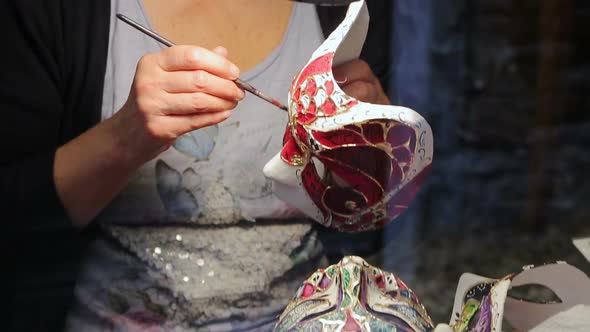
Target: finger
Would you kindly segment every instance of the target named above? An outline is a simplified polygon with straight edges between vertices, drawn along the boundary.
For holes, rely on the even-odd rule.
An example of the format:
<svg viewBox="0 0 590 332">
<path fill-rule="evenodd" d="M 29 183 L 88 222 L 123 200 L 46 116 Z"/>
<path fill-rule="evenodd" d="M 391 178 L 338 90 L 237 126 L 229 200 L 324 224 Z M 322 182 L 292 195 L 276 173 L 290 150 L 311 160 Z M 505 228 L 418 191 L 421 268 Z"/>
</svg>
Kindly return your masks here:
<svg viewBox="0 0 590 332">
<path fill-rule="evenodd" d="M 162 82 L 162 89 L 169 93 L 184 93 L 201 92 L 219 97 L 225 99 L 237 101 L 244 99 L 244 92 L 232 81 L 213 75 L 206 71 L 200 70 L 195 71 L 178 71 L 165 73 L 164 79 Z"/>
<path fill-rule="evenodd" d="M 169 131 L 175 133 L 175 136 L 179 136 L 188 132 L 217 124 L 225 120 L 231 116 L 232 111 L 224 111 L 220 112 L 205 113 L 180 116 L 168 116 L 165 120 L 165 125 L 169 128 Z"/>
<path fill-rule="evenodd" d="M 349 95 L 361 101 L 365 102 L 374 103 L 377 99 L 378 95 L 377 90 L 373 84 L 361 80 L 357 80 L 350 83 L 348 83 L 341 87 L 344 92 Z"/>
<path fill-rule="evenodd" d="M 222 46 L 219 46 L 215 48 L 212 51 L 226 58 L 228 58 L 228 51 L 226 48 Z M 245 91 L 239 87 L 238 88 L 241 92 L 237 94 L 242 97 L 238 100 L 242 100 L 245 96 Z"/>
<path fill-rule="evenodd" d="M 183 115 L 205 113 L 219 112 L 233 109 L 237 105 L 237 101 L 224 99 L 201 92 L 190 93 L 170 94 L 163 98 L 165 104 L 162 109 L 163 114 L 168 115 Z"/>
<path fill-rule="evenodd" d="M 239 77 L 239 70 L 237 66 L 222 56 L 216 53 L 200 47 L 192 46 L 175 46 L 166 49 L 158 53 L 158 62 L 161 68 L 166 71 L 199 70 L 204 70 L 212 74 L 228 79 L 233 80 Z"/>
<path fill-rule="evenodd" d="M 345 85 L 348 83 L 360 80 L 362 81 L 373 82 L 376 78 L 369 65 L 365 61 L 359 60 L 352 60 L 352 61 L 342 64 L 333 68 L 333 74 L 335 79 L 339 82 L 344 82 L 339 85 Z"/>
<path fill-rule="evenodd" d="M 229 57 L 228 56 L 228 52 L 227 49 L 221 46 L 220 46 L 213 48 L 213 52 L 225 58 Z"/>
</svg>

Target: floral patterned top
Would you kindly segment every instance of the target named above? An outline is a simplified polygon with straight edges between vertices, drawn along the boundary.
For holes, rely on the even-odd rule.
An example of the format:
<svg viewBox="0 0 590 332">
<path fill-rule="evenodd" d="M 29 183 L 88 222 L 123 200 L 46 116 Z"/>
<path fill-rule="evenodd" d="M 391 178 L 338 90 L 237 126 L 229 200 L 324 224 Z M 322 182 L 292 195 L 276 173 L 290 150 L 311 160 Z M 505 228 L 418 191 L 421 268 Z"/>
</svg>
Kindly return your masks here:
<svg viewBox="0 0 590 332">
<path fill-rule="evenodd" d="M 269 330 L 301 281 L 322 262 L 322 248 L 308 220 L 288 218 L 293 209 L 272 195 L 270 183 L 262 173 L 263 165 L 280 149 L 287 114 L 248 95 L 229 119 L 217 125 L 192 132 L 179 138 L 172 147 L 139 169 L 131 183 L 98 217 L 105 235 L 91 246 L 76 288 L 76 304 L 68 319 L 68 331 L 232 331 Z M 240 77 L 285 103 L 290 81 L 324 37 L 313 5 L 297 3 L 293 7 L 289 25 L 280 45 L 261 63 Z M 140 0 L 112 1 L 109 49 L 102 112 L 103 119 L 110 117 L 126 100 L 137 62 L 142 55 L 161 49 L 161 45 L 115 19 L 115 14 L 122 13 L 150 27 Z"/>
</svg>

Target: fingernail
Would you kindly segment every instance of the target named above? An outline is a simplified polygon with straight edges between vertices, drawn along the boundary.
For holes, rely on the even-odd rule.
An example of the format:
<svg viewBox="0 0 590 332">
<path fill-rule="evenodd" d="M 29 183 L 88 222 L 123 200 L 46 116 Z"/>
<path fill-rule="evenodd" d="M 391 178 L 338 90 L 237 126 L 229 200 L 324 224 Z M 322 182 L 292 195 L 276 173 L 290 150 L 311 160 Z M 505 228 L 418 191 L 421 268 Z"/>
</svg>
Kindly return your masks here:
<svg viewBox="0 0 590 332">
<path fill-rule="evenodd" d="M 240 71 L 238 67 L 237 66 L 232 64 L 230 68 L 230 73 L 234 79 L 238 78 L 240 74 Z"/>
<path fill-rule="evenodd" d="M 242 89 L 238 88 L 237 91 L 238 89 L 237 96 L 238 100 L 241 100 L 245 98 L 245 93 Z"/>
<path fill-rule="evenodd" d="M 342 84 L 347 83 L 348 79 L 348 77 L 343 75 L 334 75 L 335 82 L 336 81 L 338 84 Z"/>
</svg>

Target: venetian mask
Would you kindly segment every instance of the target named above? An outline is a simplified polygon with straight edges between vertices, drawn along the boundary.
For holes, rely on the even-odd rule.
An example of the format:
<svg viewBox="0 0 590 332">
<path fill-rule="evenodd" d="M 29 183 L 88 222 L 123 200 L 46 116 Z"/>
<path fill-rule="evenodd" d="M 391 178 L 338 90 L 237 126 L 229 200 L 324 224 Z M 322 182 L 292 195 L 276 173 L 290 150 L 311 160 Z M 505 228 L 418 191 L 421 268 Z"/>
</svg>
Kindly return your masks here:
<svg viewBox="0 0 590 332">
<path fill-rule="evenodd" d="M 431 320 L 415 294 L 395 274 L 383 271 L 370 265 L 360 257 L 349 256 L 342 259 L 339 263 L 317 271 L 303 283 L 292 300 L 279 318 L 274 331 L 353 331 L 357 332 L 380 331 L 430 331 L 433 327 Z"/>
<path fill-rule="evenodd" d="M 451 322 L 452 332 L 497 332 L 502 331 L 502 320 L 508 321 L 515 331 L 529 331 L 549 318 L 559 313 L 567 310 L 577 305 L 590 305 L 590 280 L 585 273 L 564 262 L 537 266 L 525 266 L 522 271 L 510 274 L 500 279 L 491 279 L 469 273 L 462 275 L 457 289 Z M 555 294 L 552 300 L 534 301 L 509 294 L 510 288 L 534 285 L 538 288 L 534 291 L 538 294 L 549 293 Z"/>
<path fill-rule="evenodd" d="M 354 232 L 376 229 L 400 215 L 407 207 L 424 181 L 432 162 L 433 144 L 432 132 L 428 124 L 418 113 L 406 107 L 377 105 L 362 102 L 346 94 L 338 85 L 332 73 L 332 66 L 352 60 L 359 56 L 367 32 L 368 22 L 368 11 L 364 1 L 356 1 L 350 5 L 345 19 L 312 56 L 309 61 L 293 80 L 288 99 L 289 119 L 283 141 L 283 149 L 264 168 L 265 175 L 273 180 L 273 190 L 278 197 L 324 225 L 341 231 Z"/>
<path fill-rule="evenodd" d="M 564 262 L 539 266 L 526 266 L 522 271 L 497 279 L 488 278 L 469 273 L 463 274 L 457 287 L 450 325 L 440 323 L 435 327 L 418 298 L 398 276 L 370 265 L 360 257 L 350 256 L 342 259 L 339 263 L 317 271 L 304 282 L 277 321 L 274 331 L 304 332 L 313 331 L 362 332 L 384 331 L 481 332 L 501 332 L 503 319 L 518 331 L 529 331 L 556 314 L 581 306 L 590 306 L 590 278 L 582 271 Z M 554 295 L 552 300 L 535 301 L 509 294 L 509 290 L 528 285 L 538 287 L 532 292 L 537 295 L 550 291 Z"/>
</svg>

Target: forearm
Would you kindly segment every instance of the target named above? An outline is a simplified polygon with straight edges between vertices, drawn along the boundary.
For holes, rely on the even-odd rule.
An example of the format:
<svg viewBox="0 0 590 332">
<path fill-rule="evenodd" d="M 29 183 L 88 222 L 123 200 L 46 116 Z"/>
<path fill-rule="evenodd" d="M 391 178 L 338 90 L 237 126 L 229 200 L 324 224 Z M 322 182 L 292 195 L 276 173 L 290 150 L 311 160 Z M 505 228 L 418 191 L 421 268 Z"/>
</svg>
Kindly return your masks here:
<svg viewBox="0 0 590 332">
<path fill-rule="evenodd" d="M 53 172 L 57 191 L 68 215 L 75 225 L 81 228 L 87 225 L 126 185 L 133 174 L 145 161 L 146 152 L 135 147 L 139 141 L 144 141 L 141 132 L 132 128 L 123 128 L 125 114 L 121 112 L 101 123 L 59 148 L 56 153 Z"/>
<path fill-rule="evenodd" d="M 218 123 L 228 118 L 238 101 L 244 97 L 244 93 L 232 81 L 239 76 L 239 69 L 225 58 L 226 50 L 219 48 L 212 52 L 201 48 L 188 46 L 177 46 L 142 57 L 138 65 L 128 101 L 113 117 L 101 123 L 58 149 L 55 156 L 54 176 L 57 193 L 69 216 L 77 226 L 84 227 L 124 188 L 135 171 L 143 164 L 164 151 L 180 135 L 200 128 Z"/>
</svg>

